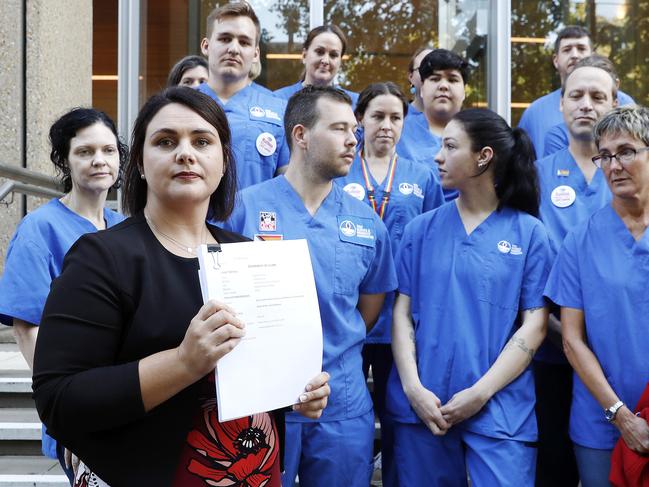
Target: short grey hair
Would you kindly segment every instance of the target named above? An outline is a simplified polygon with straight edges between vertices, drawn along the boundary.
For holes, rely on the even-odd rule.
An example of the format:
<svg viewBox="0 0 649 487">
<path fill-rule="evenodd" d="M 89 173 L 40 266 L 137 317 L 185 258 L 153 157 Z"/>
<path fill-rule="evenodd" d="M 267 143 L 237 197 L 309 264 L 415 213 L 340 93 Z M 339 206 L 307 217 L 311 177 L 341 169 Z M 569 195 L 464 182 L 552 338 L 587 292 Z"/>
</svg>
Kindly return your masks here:
<svg viewBox="0 0 649 487">
<path fill-rule="evenodd" d="M 598 148 L 602 137 L 610 135 L 628 134 L 641 141 L 647 146 L 649 146 L 649 109 L 645 107 L 636 105 L 637 106 L 625 106 L 616 108 L 604 115 L 601 119 L 597 121 L 593 128 L 593 133 L 595 142 Z"/>
</svg>

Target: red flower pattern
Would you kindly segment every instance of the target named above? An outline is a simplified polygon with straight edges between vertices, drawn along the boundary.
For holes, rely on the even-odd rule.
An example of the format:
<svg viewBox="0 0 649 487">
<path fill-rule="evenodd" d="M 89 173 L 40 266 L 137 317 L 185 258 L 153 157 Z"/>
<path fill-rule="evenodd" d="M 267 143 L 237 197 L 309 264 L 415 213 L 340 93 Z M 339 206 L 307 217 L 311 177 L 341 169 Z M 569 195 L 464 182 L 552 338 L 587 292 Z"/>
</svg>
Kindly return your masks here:
<svg viewBox="0 0 649 487">
<path fill-rule="evenodd" d="M 278 454 L 278 448 L 275 430 L 270 414 L 264 413 L 219 424 L 215 409 L 210 409 L 203 412 L 204 424 L 209 437 L 197 429 L 190 431 L 187 440 L 189 445 L 205 459 L 205 463 L 192 459 L 187 467 L 188 471 L 203 478 L 208 485 L 223 487 L 262 487 L 268 483 L 271 477 L 271 471 Z"/>
</svg>

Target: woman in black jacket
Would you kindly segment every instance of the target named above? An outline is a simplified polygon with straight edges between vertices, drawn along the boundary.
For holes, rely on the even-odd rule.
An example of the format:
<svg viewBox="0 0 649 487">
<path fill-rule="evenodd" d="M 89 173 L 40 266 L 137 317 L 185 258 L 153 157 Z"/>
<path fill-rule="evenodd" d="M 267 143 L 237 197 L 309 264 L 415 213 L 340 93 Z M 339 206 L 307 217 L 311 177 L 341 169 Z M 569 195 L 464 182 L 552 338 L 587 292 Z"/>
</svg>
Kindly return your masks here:
<svg viewBox="0 0 649 487">
<path fill-rule="evenodd" d="M 213 370 L 217 361 L 234 348 L 245 334 L 245 326 L 226 304 L 213 301 L 202 304 L 195 250 L 200 244 L 238 242 L 245 238 L 205 223 L 208 213 L 216 220 L 225 220 L 234 206 L 236 174 L 230 147 L 230 133 L 224 112 L 207 96 L 186 88 L 172 88 L 153 96 L 142 108 L 133 131 L 131 155 L 125 173 L 123 207 L 132 217 L 110 230 L 80 238 L 67 255 L 61 277 L 55 281 L 45 307 L 37 343 L 34 370 L 34 395 L 40 416 L 50 432 L 83 460 L 76 477 L 78 485 L 151 485 L 204 486 L 206 481 L 228 485 L 280 486 L 280 454 L 283 431 L 283 413 L 265 413 L 220 424 L 217 419 Z M 295 409 L 310 417 L 318 417 L 326 404 L 329 391 L 326 372 L 311 380 Z"/>
</svg>

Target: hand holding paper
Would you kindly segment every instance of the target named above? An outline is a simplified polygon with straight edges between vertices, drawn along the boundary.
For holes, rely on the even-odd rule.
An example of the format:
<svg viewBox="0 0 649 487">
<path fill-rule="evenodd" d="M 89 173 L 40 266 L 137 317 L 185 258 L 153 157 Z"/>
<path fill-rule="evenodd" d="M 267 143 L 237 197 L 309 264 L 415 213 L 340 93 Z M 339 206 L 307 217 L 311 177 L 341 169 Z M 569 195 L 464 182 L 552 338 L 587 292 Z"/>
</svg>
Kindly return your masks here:
<svg viewBox="0 0 649 487">
<path fill-rule="evenodd" d="M 303 412 L 317 411 L 323 398 L 325 403 L 328 388 L 323 377 L 315 378 L 320 374 L 322 365 L 322 330 L 314 278 L 306 240 L 269 242 L 246 242 L 220 245 L 220 252 L 213 247 L 211 253 L 206 245 L 199 248 L 200 279 L 204 300 L 215 299 L 228 305 L 245 324 L 245 336 L 235 349 L 217 361 L 216 380 L 219 420 L 224 421 L 297 404 L 306 384 L 314 380 L 311 385 L 320 397 L 309 398 L 308 405 L 302 404 Z"/>
</svg>

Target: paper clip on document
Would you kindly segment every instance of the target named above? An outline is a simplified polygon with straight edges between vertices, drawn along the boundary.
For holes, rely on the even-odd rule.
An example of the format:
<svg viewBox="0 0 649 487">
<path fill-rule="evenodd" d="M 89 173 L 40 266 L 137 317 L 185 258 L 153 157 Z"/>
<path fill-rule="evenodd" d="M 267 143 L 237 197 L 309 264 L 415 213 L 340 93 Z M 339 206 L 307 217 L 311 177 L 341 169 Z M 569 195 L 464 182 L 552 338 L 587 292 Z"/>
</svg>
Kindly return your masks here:
<svg viewBox="0 0 649 487">
<path fill-rule="evenodd" d="M 218 270 L 221 266 L 219 260 L 219 254 L 222 250 L 220 244 L 207 244 L 207 251 L 211 257 L 213 265 L 213 269 Z"/>
</svg>

